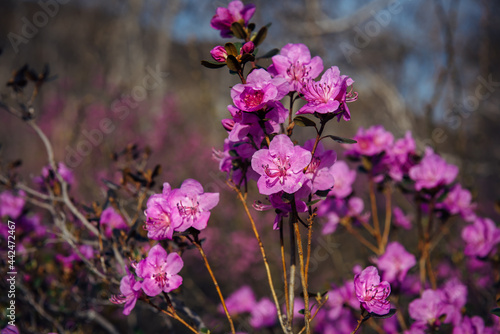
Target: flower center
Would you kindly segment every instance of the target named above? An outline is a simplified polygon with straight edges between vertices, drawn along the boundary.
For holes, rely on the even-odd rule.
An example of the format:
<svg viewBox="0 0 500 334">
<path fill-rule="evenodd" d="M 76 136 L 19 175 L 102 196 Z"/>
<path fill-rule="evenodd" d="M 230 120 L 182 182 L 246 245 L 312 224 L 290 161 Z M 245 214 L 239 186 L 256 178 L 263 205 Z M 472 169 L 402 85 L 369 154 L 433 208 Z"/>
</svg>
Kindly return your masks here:
<svg viewBox="0 0 500 334">
<path fill-rule="evenodd" d="M 191 203 L 193 203 L 193 206 L 184 206 L 181 200 L 178 204 L 177 202 L 177 207 L 181 216 L 195 220 L 197 215 L 199 211 L 199 202 L 197 201 L 191 200 Z"/>
<path fill-rule="evenodd" d="M 321 158 L 317 157 L 313 157 L 308 167 L 307 172 L 311 173 L 315 173 L 318 169 L 321 162 Z"/>
<path fill-rule="evenodd" d="M 165 272 L 161 272 L 159 273 L 153 274 L 152 277 L 155 281 L 158 286 L 163 289 L 165 287 L 168 285 L 168 278 L 166 273 Z"/>
<path fill-rule="evenodd" d="M 264 94 L 263 92 L 259 90 L 255 90 L 251 88 L 246 88 L 242 94 L 242 98 L 246 106 L 252 108 L 256 107 L 262 103 L 263 98 Z"/>
<path fill-rule="evenodd" d="M 282 184 L 283 184 L 287 174 L 288 169 L 290 169 L 291 165 L 288 158 L 283 159 L 280 157 L 276 157 L 278 158 L 273 159 L 273 163 L 270 167 L 269 163 L 268 165 L 263 165 L 264 170 L 267 176 L 271 178 L 278 178 L 281 185 Z"/>
<path fill-rule="evenodd" d="M 146 230 L 156 230 L 160 228 L 167 228 L 170 226 L 171 222 L 168 213 L 164 212 L 155 217 L 148 217 L 145 224 L 143 228 Z"/>
</svg>

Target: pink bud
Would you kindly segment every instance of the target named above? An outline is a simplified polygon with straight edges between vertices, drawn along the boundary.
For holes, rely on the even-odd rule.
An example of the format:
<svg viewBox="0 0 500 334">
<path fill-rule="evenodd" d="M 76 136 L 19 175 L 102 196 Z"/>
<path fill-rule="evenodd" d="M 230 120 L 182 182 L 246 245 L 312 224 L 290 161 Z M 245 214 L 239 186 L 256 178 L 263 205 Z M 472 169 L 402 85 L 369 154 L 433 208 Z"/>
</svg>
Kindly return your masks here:
<svg viewBox="0 0 500 334">
<path fill-rule="evenodd" d="M 241 51 L 242 54 L 246 53 L 250 53 L 250 54 L 254 52 L 255 48 L 255 46 L 253 42 L 251 41 L 249 41 L 242 46 Z"/>
<path fill-rule="evenodd" d="M 212 58 L 218 62 L 225 62 L 227 58 L 228 55 L 224 47 L 222 46 L 217 46 L 210 51 Z"/>
</svg>

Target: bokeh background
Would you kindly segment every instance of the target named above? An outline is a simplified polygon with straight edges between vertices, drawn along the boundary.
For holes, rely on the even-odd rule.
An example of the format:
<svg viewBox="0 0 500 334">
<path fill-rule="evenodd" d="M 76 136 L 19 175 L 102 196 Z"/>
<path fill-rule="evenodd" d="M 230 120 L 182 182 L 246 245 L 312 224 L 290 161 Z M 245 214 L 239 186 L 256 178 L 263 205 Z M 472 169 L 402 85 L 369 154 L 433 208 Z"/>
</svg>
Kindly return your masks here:
<svg viewBox="0 0 500 334">
<path fill-rule="evenodd" d="M 5 84 L 13 71 L 27 64 L 40 72 L 47 63 L 56 79 L 44 85 L 34 104 L 39 124 L 53 142 L 57 159 L 73 165 L 78 181 L 72 191 L 85 201 L 103 201 L 102 178 L 117 178 L 111 155 L 130 144 L 152 148 L 151 165 L 162 164 L 161 180 L 177 186 L 187 177 L 199 179 L 208 191 L 221 191 L 222 203 L 210 222 L 214 225 L 206 233 L 208 249 L 222 283 L 229 293 L 243 284 L 254 284 L 259 295 L 267 294 L 259 261 L 258 250 L 233 194 L 224 185 L 225 176 L 218 171 L 218 164 L 212 157 L 212 148 L 221 149 L 226 134 L 219 121 L 229 115 L 226 108 L 231 102 L 228 88 L 239 81 L 225 69 L 212 70 L 201 66 L 199 61 L 210 58 L 209 50 L 226 42 L 208 25 L 217 7 L 227 5 L 227 1 L 161 0 L 109 0 L 22 1 L 2 0 L 0 6 L 0 95 L 7 101 L 13 97 Z M 329 133 L 352 138 L 358 127 L 381 124 L 398 138 L 411 130 L 421 152 L 427 144 L 460 168 L 460 182 L 472 192 L 480 214 L 498 220 L 495 204 L 500 198 L 500 68 L 498 64 L 500 49 L 500 2 L 492 0 L 340 0 L 334 1 L 308 0 L 270 1 L 256 0 L 257 11 L 252 20 L 259 26 L 272 22 L 266 41 L 260 48 L 262 53 L 289 43 L 303 43 L 324 60 L 325 68 L 336 65 L 354 80 L 360 100 L 350 105 L 353 120 L 329 125 Z M 47 163 L 42 144 L 22 121 L 1 110 L 0 115 L 1 160 L 6 162 L 22 158 L 22 175 L 26 181 L 38 174 Z M 345 252 L 330 256 L 324 266 L 333 268 L 315 279 L 318 286 L 350 275 L 350 267 L 343 265 L 366 257 L 368 253 Z M 216 295 L 197 280 L 184 284 L 199 305 L 216 305 Z M 75 162 L 73 153 L 88 139 L 85 135 L 99 130 L 103 119 L 109 119 L 114 130 L 104 134 Z M 275 242 L 276 236 L 270 229 L 273 216 L 255 213 L 268 243 Z M 343 235 L 328 238 L 328 243 L 340 246 Z M 187 269 L 202 278 L 208 278 L 206 272 Z M 227 248 L 236 250 L 227 258 Z M 128 320 L 136 326 L 140 319 Z M 340 154 L 343 149 L 331 144 Z"/>
</svg>

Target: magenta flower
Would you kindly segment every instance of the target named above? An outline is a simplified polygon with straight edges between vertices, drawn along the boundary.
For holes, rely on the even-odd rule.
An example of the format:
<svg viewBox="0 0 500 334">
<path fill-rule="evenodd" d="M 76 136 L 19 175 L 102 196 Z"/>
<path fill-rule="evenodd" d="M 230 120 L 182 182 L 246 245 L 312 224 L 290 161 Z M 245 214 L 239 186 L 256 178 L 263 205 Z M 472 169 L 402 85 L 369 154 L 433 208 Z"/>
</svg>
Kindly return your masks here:
<svg viewBox="0 0 500 334">
<path fill-rule="evenodd" d="M 266 135 L 277 133 L 280 131 L 280 124 L 283 123 L 288 115 L 288 110 L 279 102 L 271 102 L 267 104 L 267 108 L 265 116 L 265 120 L 263 120 L 256 113 L 244 112 L 231 105 L 227 107 L 233 118 L 232 120 L 223 120 L 223 125 L 228 132 L 228 139 L 232 142 L 244 142 L 249 141 L 249 135 L 259 148 Z"/>
<path fill-rule="evenodd" d="M 182 283 L 182 277 L 176 274 L 183 268 L 183 262 L 180 256 L 176 253 L 171 253 L 167 255 L 167 252 L 159 245 L 155 245 L 149 252 L 147 258 L 140 261 L 136 267 L 136 273 L 141 279 L 143 277 L 142 288 L 148 296 L 155 296 L 162 292 L 162 291 L 167 293 L 178 288 Z"/>
<path fill-rule="evenodd" d="M 228 54 L 226 50 L 223 46 L 215 46 L 210 52 L 211 55 L 213 59 L 217 61 L 222 63 L 226 61 Z"/>
<path fill-rule="evenodd" d="M 251 312 L 249 323 L 253 328 L 258 329 L 269 327 L 273 326 L 276 322 L 277 318 L 277 312 L 275 304 L 271 300 L 267 298 L 262 298 L 254 307 Z"/>
<path fill-rule="evenodd" d="M 388 314 L 390 310 L 390 303 L 387 299 L 391 291 L 391 287 L 387 281 L 380 282 L 380 277 L 377 268 L 369 266 L 360 273 L 355 275 L 354 280 L 355 293 L 362 306 L 370 313 L 374 313 L 380 315 Z"/>
<path fill-rule="evenodd" d="M 314 79 L 323 71 L 323 60 L 318 56 L 311 59 L 310 51 L 305 44 L 287 44 L 281 49 L 280 54 L 272 57 L 273 64 L 268 67 L 268 70 L 271 75 L 285 78 L 291 85 L 291 90 L 300 91 L 305 80 Z"/>
<path fill-rule="evenodd" d="M 245 181 L 253 179 L 257 180 L 259 176 L 252 168 L 247 168 L 250 164 L 251 158 L 256 151 L 256 150 L 250 143 L 244 142 L 240 142 L 232 143 L 229 139 L 225 139 L 224 142 L 223 151 L 220 151 L 213 149 L 213 158 L 219 162 L 219 168 L 222 172 L 226 172 L 227 176 L 231 178 L 236 184 L 244 184 Z"/>
<path fill-rule="evenodd" d="M 352 218 L 354 223 L 359 222 L 366 222 L 369 217 L 369 213 L 362 213 L 364 207 L 364 203 L 362 199 L 358 197 L 352 197 L 348 199 L 344 198 L 340 198 L 328 197 L 328 198 L 320 202 L 318 209 L 318 216 L 326 218 L 327 222 L 323 225 L 322 234 L 327 234 L 334 233 L 339 223 L 341 218 L 348 217 Z"/>
<path fill-rule="evenodd" d="M 391 283 L 401 282 L 405 279 L 406 275 L 411 268 L 416 264 L 416 260 L 415 256 L 407 252 L 401 244 L 397 242 L 392 242 L 387 245 L 386 250 L 384 254 L 378 258 L 377 265 L 379 269 L 383 272 L 383 279 Z"/>
<path fill-rule="evenodd" d="M 350 149 L 344 154 L 351 156 L 359 157 L 360 156 L 373 156 L 381 153 L 391 148 L 394 140 L 394 138 L 392 134 L 384 129 L 381 125 L 371 127 L 366 130 L 361 127 L 358 129 L 357 133 L 354 138 L 357 142 L 357 143 L 347 146 Z"/>
<path fill-rule="evenodd" d="M 500 228 L 497 228 L 495 224 L 491 219 L 477 217 L 472 225 L 471 223 L 463 229 L 461 235 L 466 244 L 464 252 L 466 256 L 472 256 L 487 257 L 500 241 Z"/>
<path fill-rule="evenodd" d="M 408 173 L 409 169 L 414 165 L 413 156 L 416 155 L 416 145 L 415 141 L 412 136 L 410 131 L 407 131 L 405 137 L 397 140 L 392 147 L 391 147 L 386 151 L 386 155 L 384 158 L 384 163 L 388 166 L 389 174 L 391 178 L 397 181 L 401 181 L 404 175 Z"/>
<path fill-rule="evenodd" d="M 25 198 L 25 192 L 21 191 L 16 195 L 10 191 L 5 191 L 0 194 L 0 217 L 9 217 L 12 219 L 17 219 L 21 214 L 23 209 L 26 202 Z"/>
<path fill-rule="evenodd" d="M 333 188 L 329 193 L 329 196 L 334 196 L 337 198 L 344 198 L 352 193 L 352 185 L 356 178 L 356 170 L 350 170 L 346 162 L 344 161 L 338 161 L 330 168 L 330 172 L 333 176 L 335 180 L 335 184 Z"/>
<path fill-rule="evenodd" d="M 350 113 L 346 103 L 354 101 L 358 98 L 347 94 L 347 87 L 351 85 L 354 81 L 345 75 L 341 76 L 338 67 L 334 66 L 326 70 L 320 81 L 307 80 L 302 88 L 301 92 L 307 104 L 297 111 L 297 114 L 310 114 L 317 113 L 322 114 L 333 113 L 337 116 L 339 121 L 342 116 L 346 120 L 350 120 Z"/>
<path fill-rule="evenodd" d="M 231 294 L 226 300 L 226 306 L 230 314 L 234 315 L 252 311 L 257 303 L 255 296 L 249 285 L 245 285 Z M 222 306 L 221 304 L 219 307 L 219 312 L 224 313 Z"/>
<path fill-rule="evenodd" d="M 275 136 L 270 144 L 269 149 L 262 149 L 258 151 L 253 155 L 251 163 L 254 171 L 261 175 L 257 183 L 260 194 L 268 195 L 282 191 L 291 194 L 300 189 L 307 179 L 303 171 L 305 167 L 307 167 L 311 160 L 311 152 L 304 149 L 299 146 L 294 146 L 292 142 L 288 136 L 283 134 Z"/>
<path fill-rule="evenodd" d="M 142 292 L 141 288 L 143 283 L 136 281 L 134 275 L 129 272 L 128 275 L 123 277 L 120 283 L 120 294 L 111 296 L 110 301 L 115 304 L 125 304 L 123 312 L 124 315 L 129 315 L 132 310 L 135 306 L 137 299 L 141 296 Z"/>
<path fill-rule="evenodd" d="M 471 203 L 472 196 L 468 190 L 462 188 L 462 187 L 459 183 L 451 189 L 442 202 L 436 204 L 436 208 L 447 210 L 451 215 L 460 214 L 462 218 L 468 221 L 474 221 L 475 217 L 474 211 L 475 205 Z"/>
<path fill-rule="evenodd" d="M 172 207 L 170 201 L 168 200 L 168 196 L 171 191 L 171 187 L 168 183 L 164 183 L 163 188 L 163 194 L 153 194 L 148 200 L 145 212 L 147 219 L 144 227 L 148 232 L 148 238 L 155 240 L 172 239 L 173 233 L 175 231 L 183 232 L 190 227 L 189 222 L 181 219 L 172 220 L 172 214 L 177 210 L 176 206 Z"/>
<path fill-rule="evenodd" d="M 219 193 L 205 193 L 201 184 L 197 181 L 193 179 L 187 179 L 182 184 L 180 188 L 172 190 L 169 194 L 168 200 L 172 208 L 177 208 L 172 211 L 172 221 L 181 221 L 183 226 L 192 227 L 199 230 L 206 228 L 210 215 L 210 210 L 218 204 L 219 200 Z"/>
<path fill-rule="evenodd" d="M 439 186 L 451 184 L 458 174 L 458 169 L 456 166 L 448 164 L 439 155 L 435 154 L 431 148 L 426 148 L 425 155 L 418 165 L 412 167 L 409 171 L 410 178 L 415 181 L 415 189 L 418 191 L 422 189 L 432 189 Z"/>
<path fill-rule="evenodd" d="M 445 304 L 443 300 L 443 295 L 442 291 L 438 290 L 434 290 L 428 289 L 423 292 L 421 298 L 416 299 L 409 304 L 409 311 L 410 317 L 416 320 L 415 326 L 424 326 L 427 324 L 433 325 L 439 323 L 439 318 L 445 314 Z"/>
<path fill-rule="evenodd" d="M 243 111 L 252 112 L 260 110 L 266 107 L 268 103 L 281 100 L 289 91 L 289 85 L 285 79 L 277 77 L 273 78 L 265 69 L 257 69 L 250 73 L 247 78 L 246 84 L 236 84 L 231 90 L 231 96 L 236 107 Z"/>
<path fill-rule="evenodd" d="M 484 330 L 489 330 L 489 328 L 485 328 L 484 321 L 481 317 L 477 316 L 473 316 L 472 318 L 465 316 L 459 326 L 455 326 L 452 334 L 484 334 L 488 333 Z M 492 334 L 495 331 L 491 331 Z"/>
<path fill-rule="evenodd" d="M 100 224 L 105 227 L 105 236 L 109 238 L 112 234 L 113 229 L 128 229 L 128 226 L 121 215 L 115 211 L 113 207 L 110 206 L 103 211 L 100 218 Z"/>
<path fill-rule="evenodd" d="M 237 0 L 229 3 L 227 8 L 222 7 L 218 7 L 215 14 L 212 19 L 210 23 L 211 27 L 217 30 L 220 30 L 221 37 L 225 38 L 229 38 L 233 36 L 231 29 L 231 25 L 235 22 L 239 22 L 242 26 L 246 27 L 250 19 L 253 15 L 255 11 L 255 4 L 244 5 L 241 1 Z"/>
<path fill-rule="evenodd" d="M 321 142 L 319 142 L 315 151 L 315 153 L 306 171 L 306 176 L 310 181 L 310 187 L 313 194 L 318 190 L 322 191 L 331 189 L 334 185 L 334 178 L 330 170 L 330 169 L 335 162 L 337 158 L 336 152 L 332 150 L 325 150 Z M 306 141 L 303 147 L 304 148 L 312 153 L 312 150 L 316 139 L 311 139 Z"/>
<path fill-rule="evenodd" d="M 19 331 L 17 326 L 7 325 L 5 328 L 1 329 L 0 334 L 19 334 Z"/>
<path fill-rule="evenodd" d="M 446 282 L 441 290 L 443 294 L 444 310 L 446 316 L 445 323 L 451 323 L 456 326 L 459 325 L 462 319 L 462 309 L 465 305 L 467 301 L 467 295 L 468 293 L 467 288 L 458 278 L 454 277 Z"/>
<path fill-rule="evenodd" d="M 393 224 L 406 230 L 410 230 L 412 226 L 410 216 L 406 216 L 402 210 L 402 209 L 396 206 L 393 209 Z"/>
</svg>

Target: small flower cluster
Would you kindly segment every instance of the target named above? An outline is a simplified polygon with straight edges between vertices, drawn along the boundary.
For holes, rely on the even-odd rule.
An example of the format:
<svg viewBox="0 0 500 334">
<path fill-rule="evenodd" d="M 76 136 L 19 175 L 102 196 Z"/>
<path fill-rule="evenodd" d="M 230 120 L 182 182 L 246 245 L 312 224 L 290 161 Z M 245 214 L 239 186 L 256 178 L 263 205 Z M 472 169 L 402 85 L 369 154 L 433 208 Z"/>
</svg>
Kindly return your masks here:
<svg viewBox="0 0 500 334">
<path fill-rule="evenodd" d="M 233 316 L 242 315 L 248 312 L 249 316 L 248 322 L 255 330 L 261 330 L 265 328 L 271 327 L 276 324 L 277 320 L 276 313 L 276 308 L 273 302 L 269 298 L 265 297 L 257 301 L 254 293 L 250 286 L 246 285 L 233 292 L 227 299 L 226 304 L 229 313 Z M 219 312 L 223 313 L 222 306 L 219 307 Z"/>
<path fill-rule="evenodd" d="M 193 179 L 186 179 L 178 189 L 172 189 L 169 183 L 164 183 L 162 194 L 152 194 L 147 203 L 147 209 L 145 210 L 146 220 L 144 227 L 147 231 L 148 238 L 155 240 L 173 239 L 174 232 L 183 232 L 190 228 L 201 230 L 206 228 L 210 215 L 210 210 L 218 204 L 219 198 L 219 193 L 205 193 L 201 184 Z M 138 280 L 130 273 L 122 278 L 120 286 L 121 294 L 110 299 L 115 304 L 125 304 L 124 314 L 128 315 L 134 307 L 137 300 L 141 295 L 142 291 L 150 297 L 156 296 L 162 292 L 168 293 L 178 288 L 182 283 L 182 277 L 178 274 L 184 264 L 179 254 L 175 253 L 167 254 L 164 248 L 158 244 L 150 249 L 147 258 L 133 264 Z M 105 210 L 101 216 L 101 222 L 114 226 L 121 224 L 120 216 L 112 210 Z"/>
<path fill-rule="evenodd" d="M 210 216 L 210 210 L 218 204 L 219 198 L 219 193 L 204 193 L 203 186 L 197 181 L 192 179 L 188 179 L 184 181 L 179 189 L 171 189 L 170 183 L 164 183 L 162 193 L 153 195 L 149 198 L 145 212 L 147 219 L 144 227 L 148 232 L 148 238 L 156 240 L 172 239 L 174 232 L 183 232 L 192 227 L 198 230 L 203 230 L 207 225 L 208 220 Z"/>
<path fill-rule="evenodd" d="M 178 274 L 184 264 L 180 256 L 176 253 L 167 254 L 164 248 L 159 245 L 155 245 L 150 250 L 146 259 L 141 260 L 139 263 L 133 265 L 139 280 L 130 272 L 121 279 L 120 286 L 120 295 L 110 297 L 110 301 L 116 304 L 124 304 L 124 309 L 123 314 L 128 315 L 134 307 L 137 301 L 141 296 L 143 291 L 148 296 L 153 297 L 163 292 L 168 293 L 178 288 L 182 283 L 182 277 Z"/>
</svg>

